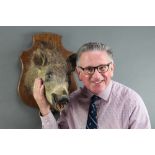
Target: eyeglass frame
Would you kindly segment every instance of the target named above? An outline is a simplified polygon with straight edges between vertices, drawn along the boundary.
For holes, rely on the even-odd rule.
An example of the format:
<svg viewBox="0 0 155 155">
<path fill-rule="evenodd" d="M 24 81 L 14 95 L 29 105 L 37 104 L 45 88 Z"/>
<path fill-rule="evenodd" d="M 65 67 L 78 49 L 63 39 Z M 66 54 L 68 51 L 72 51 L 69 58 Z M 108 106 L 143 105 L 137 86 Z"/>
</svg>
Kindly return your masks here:
<svg viewBox="0 0 155 155">
<path fill-rule="evenodd" d="M 100 65 L 95 67 L 89 66 L 84 68 L 80 66 L 77 67 L 81 69 L 82 69 L 85 74 L 88 75 L 93 75 L 96 69 L 98 69 L 96 70 L 100 73 L 106 73 L 109 69 L 110 64 L 112 64 L 112 62 L 108 62 L 110 63 Z M 103 72 L 101 71 L 99 71 L 99 67 L 101 67 L 102 66 L 107 67 L 107 70 Z M 86 72 L 86 68 L 87 70 L 89 68 L 93 68 L 93 72 L 91 73 Z"/>
</svg>

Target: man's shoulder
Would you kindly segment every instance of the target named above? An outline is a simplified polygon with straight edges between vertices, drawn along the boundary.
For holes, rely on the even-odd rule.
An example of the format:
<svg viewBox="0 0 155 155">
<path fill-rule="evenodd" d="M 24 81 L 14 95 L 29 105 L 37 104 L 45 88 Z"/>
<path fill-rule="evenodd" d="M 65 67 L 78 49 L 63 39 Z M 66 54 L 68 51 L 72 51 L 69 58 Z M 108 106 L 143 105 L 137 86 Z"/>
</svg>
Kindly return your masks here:
<svg viewBox="0 0 155 155">
<path fill-rule="evenodd" d="M 133 89 L 121 83 L 114 81 L 113 82 L 112 89 L 112 93 L 115 94 L 117 94 L 117 96 L 129 97 L 140 98 L 140 95 Z"/>
<path fill-rule="evenodd" d="M 70 99 L 79 98 L 82 94 L 83 90 L 84 89 L 80 87 L 79 89 L 78 87 L 78 89 L 74 91 L 69 95 Z"/>
<path fill-rule="evenodd" d="M 112 83 L 112 87 L 113 91 L 117 92 L 121 92 L 124 91 L 122 92 L 132 91 L 132 89 L 125 85 L 121 83 L 114 81 Z"/>
<path fill-rule="evenodd" d="M 78 89 L 74 91 L 69 95 L 70 101 L 73 100 L 75 101 L 76 100 L 80 101 L 82 98 L 82 100 L 86 98 L 89 98 L 91 95 L 90 91 L 85 87 L 82 87 L 78 88 Z"/>
</svg>

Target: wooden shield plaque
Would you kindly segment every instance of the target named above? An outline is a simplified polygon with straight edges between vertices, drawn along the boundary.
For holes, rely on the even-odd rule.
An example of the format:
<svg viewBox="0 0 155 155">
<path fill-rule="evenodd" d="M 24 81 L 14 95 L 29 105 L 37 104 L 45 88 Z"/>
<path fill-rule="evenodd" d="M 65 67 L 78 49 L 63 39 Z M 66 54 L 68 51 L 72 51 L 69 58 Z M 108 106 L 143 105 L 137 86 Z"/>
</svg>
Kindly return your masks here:
<svg viewBox="0 0 155 155">
<path fill-rule="evenodd" d="M 67 59 L 70 55 L 74 54 L 70 51 L 66 50 L 63 46 L 61 42 L 61 36 L 57 34 L 49 33 L 38 33 L 40 34 L 35 34 L 33 37 L 33 41 L 32 48 L 29 49 L 25 51 L 23 51 L 20 57 L 21 65 L 22 65 L 22 69 L 19 82 L 18 85 L 18 92 L 22 100 L 28 105 L 32 107 L 38 107 L 33 97 L 33 95 L 31 91 L 27 88 L 25 84 L 26 79 L 26 75 L 28 71 L 29 71 L 31 67 L 30 68 L 33 53 L 39 48 L 44 45 L 50 49 L 50 48 L 54 49 L 53 48 L 60 52 L 60 54 L 65 60 L 67 63 Z M 69 89 L 68 87 L 69 93 L 70 93 L 77 89 L 77 87 L 72 71 L 69 76 L 70 80 Z M 68 67 L 71 67 L 69 66 L 71 65 L 67 64 Z"/>
</svg>

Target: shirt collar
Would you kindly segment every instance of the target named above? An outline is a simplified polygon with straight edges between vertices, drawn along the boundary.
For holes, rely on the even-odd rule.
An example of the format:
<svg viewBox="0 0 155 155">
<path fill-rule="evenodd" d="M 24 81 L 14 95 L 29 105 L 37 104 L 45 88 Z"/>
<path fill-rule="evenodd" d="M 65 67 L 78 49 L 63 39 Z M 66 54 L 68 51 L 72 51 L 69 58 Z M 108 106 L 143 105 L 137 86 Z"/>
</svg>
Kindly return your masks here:
<svg viewBox="0 0 155 155">
<path fill-rule="evenodd" d="M 109 84 L 105 90 L 99 94 L 97 95 L 106 101 L 109 99 L 110 94 L 112 87 L 112 79 Z"/>
</svg>

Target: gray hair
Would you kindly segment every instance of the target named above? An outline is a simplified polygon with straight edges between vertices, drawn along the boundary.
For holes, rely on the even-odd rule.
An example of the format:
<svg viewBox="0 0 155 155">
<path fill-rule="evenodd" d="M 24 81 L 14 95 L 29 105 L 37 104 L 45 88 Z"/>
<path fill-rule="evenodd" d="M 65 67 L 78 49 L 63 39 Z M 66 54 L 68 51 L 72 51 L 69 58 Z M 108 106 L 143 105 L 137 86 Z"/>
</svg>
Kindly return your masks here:
<svg viewBox="0 0 155 155">
<path fill-rule="evenodd" d="M 101 51 L 105 52 L 106 51 L 108 55 L 112 62 L 113 62 L 113 54 L 110 48 L 104 44 L 100 42 L 89 42 L 81 46 L 77 52 L 77 58 L 76 62 L 77 64 L 79 60 L 82 53 L 87 52 Z"/>
</svg>

